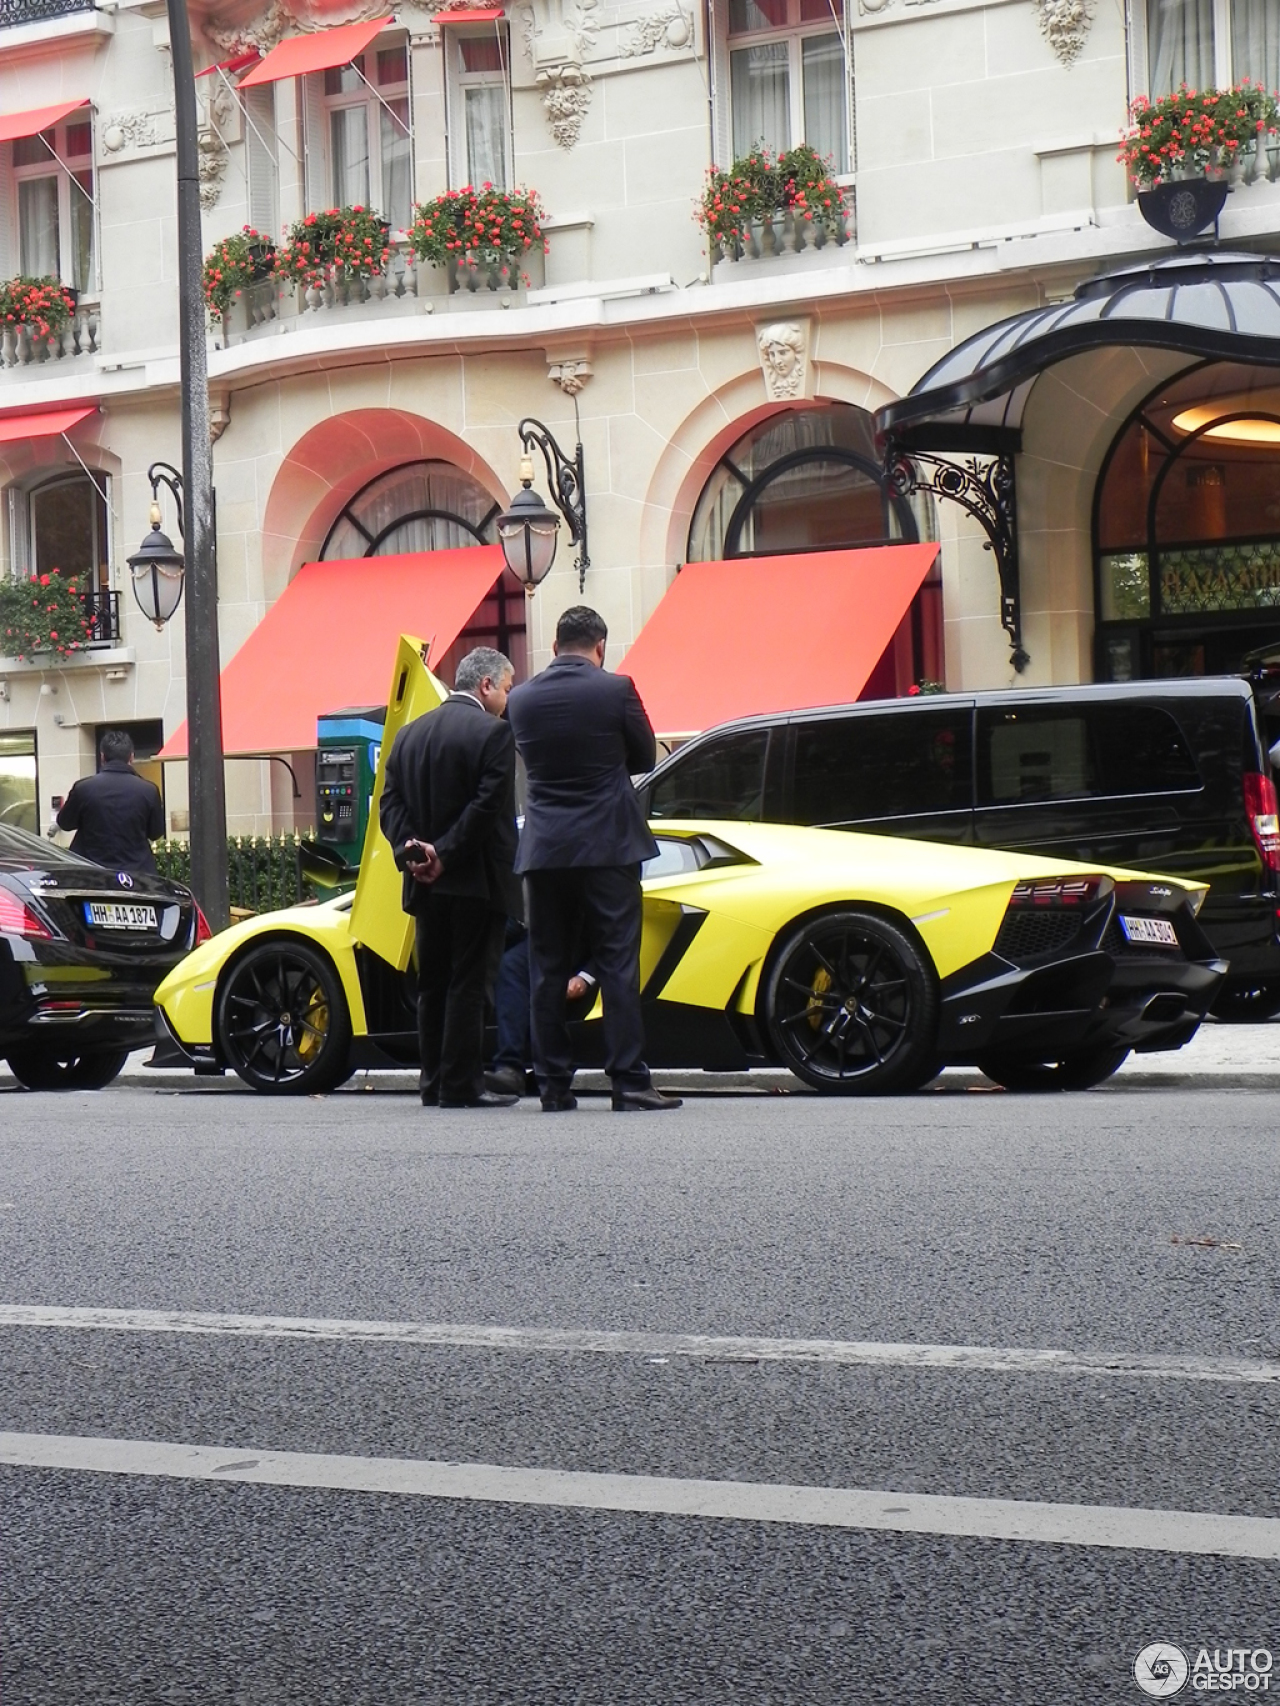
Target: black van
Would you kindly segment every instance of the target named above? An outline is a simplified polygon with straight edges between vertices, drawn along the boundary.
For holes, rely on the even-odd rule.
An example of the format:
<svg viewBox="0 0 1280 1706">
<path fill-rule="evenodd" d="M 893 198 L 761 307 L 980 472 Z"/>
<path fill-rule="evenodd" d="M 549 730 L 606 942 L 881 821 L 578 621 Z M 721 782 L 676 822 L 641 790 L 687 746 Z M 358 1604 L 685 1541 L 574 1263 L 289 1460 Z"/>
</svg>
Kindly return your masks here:
<svg viewBox="0 0 1280 1706">
<path fill-rule="evenodd" d="M 850 829 L 1048 854 L 1080 861 L 1201 879 L 1211 886 L 1199 921 L 1232 971 L 1214 1010 L 1224 1017 L 1261 1018 L 1280 1010 L 1280 832 L 1277 803 L 1260 716 L 1248 682 L 1232 677 L 924 696 L 756 717 L 718 726 L 681 747 L 640 785 L 649 818 L 751 819 Z"/>
</svg>

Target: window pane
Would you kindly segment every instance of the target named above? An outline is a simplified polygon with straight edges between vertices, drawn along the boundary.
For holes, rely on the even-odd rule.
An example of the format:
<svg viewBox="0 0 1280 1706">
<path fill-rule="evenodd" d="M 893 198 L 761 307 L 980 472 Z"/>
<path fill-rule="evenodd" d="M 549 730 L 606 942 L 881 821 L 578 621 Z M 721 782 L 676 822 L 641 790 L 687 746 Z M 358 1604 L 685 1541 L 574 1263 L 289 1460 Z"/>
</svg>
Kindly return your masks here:
<svg viewBox="0 0 1280 1706">
<path fill-rule="evenodd" d="M 804 38 L 801 43 L 802 55 L 805 140 L 822 157 L 830 161 L 835 172 L 846 171 L 848 162 L 844 68 L 844 55 L 839 36 L 835 34 Z"/>
<path fill-rule="evenodd" d="M 1212 87 L 1214 78 L 1213 0 L 1148 0 L 1148 54 L 1151 97 L 1156 98 L 1171 93 L 1184 83 L 1197 90 Z"/>
<path fill-rule="evenodd" d="M 500 189 L 506 189 L 506 92 L 502 86 L 467 87 L 464 92 L 468 179 L 472 185 L 479 186 L 487 182 Z"/>
<path fill-rule="evenodd" d="M 1232 47 L 1234 80 L 1238 83 L 1246 78 L 1261 83 L 1268 91 L 1280 87 L 1280 9 L 1273 0 L 1232 0 Z"/>
<path fill-rule="evenodd" d="M 731 85 L 734 156 L 741 159 L 758 142 L 772 150 L 784 153 L 791 146 L 789 102 L 789 45 L 785 41 L 736 50 L 731 54 Z"/>
<path fill-rule="evenodd" d="M 333 193 L 335 205 L 342 206 L 358 204 L 367 206 L 369 202 L 369 144 L 367 108 L 362 105 L 337 110 L 330 114 L 330 131 Z"/>
<path fill-rule="evenodd" d="M 1202 779 L 1183 735 L 1172 715 L 1154 706 L 1118 706 L 1091 707 L 1090 718 L 1101 791 L 1109 795 L 1137 794 L 1200 788 Z"/>
<path fill-rule="evenodd" d="M 649 815 L 654 818 L 699 818 L 760 821 L 763 813 L 765 765 L 768 731 L 760 730 L 717 739 L 691 754 L 655 786 L 650 799 Z"/>
<path fill-rule="evenodd" d="M 490 73 L 500 77 L 504 75 L 505 61 L 502 39 L 495 34 L 482 37 L 462 37 L 458 42 L 459 55 L 463 71 L 467 73 Z"/>
<path fill-rule="evenodd" d="M 327 96 L 354 93 L 365 87 L 361 80 L 364 67 L 362 56 L 346 66 L 327 69 L 324 74 L 325 80 L 324 91 Z"/>
<path fill-rule="evenodd" d="M 36 573 L 48 573 L 57 568 L 95 581 L 99 555 L 99 530 L 101 499 L 87 477 L 79 476 L 72 479 L 60 480 L 33 493 L 31 503 Z"/>
<path fill-rule="evenodd" d="M 55 131 L 49 130 L 38 135 L 18 138 L 13 142 L 13 162 L 15 166 L 48 165 L 51 160 L 51 155 L 55 142 Z"/>
<path fill-rule="evenodd" d="M 800 0 L 800 21 L 804 23 L 825 21 L 829 20 L 838 24 L 842 21 L 843 9 L 839 0 Z"/>
<path fill-rule="evenodd" d="M 407 83 L 408 78 L 408 68 L 407 47 L 400 47 L 379 51 L 377 55 L 377 82 L 381 86 Z"/>
<path fill-rule="evenodd" d="M 20 264 L 23 275 L 32 277 L 60 277 L 60 263 L 58 233 L 58 186 L 56 176 L 22 180 L 19 184 Z"/>
<path fill-rule="evenodd" d="M 794 821 L 808 825 L 835 825 L 956 810 L 969 810 L 972 805 L 970 779 L 970 711 L 964 707 L 944 710 L 842 718 L 820 723 L 797 725 L 794 767 L 795 787 Z"/>
<path fill-rule="evenodd" d="M 36 804 L 37 782 L 35 737 L 34 730 L 0 732 L 0 825 L 36 833 L 38 828 Z"/>
<path fill-rule="evenodd" d="M 75 174 L 70 185 L 72 284 L 78 291 L 90 291 L 94 288 L 93 261 L 94 213 L 92 202 L 93 190 L 93 172 L 85 171 Z"/>
<path fill-rule="evenodd" d="M 379 108 L 382 178 L 382 194 L 381 211 L 395 230 L 403 230 L 409 225 L 411 214 L 411 154 L 408 130 L 409 103 L 406 96 L 388 99 L 385 106 Z"/>
<path fill-rule="evenodd" d="M 980 794 L 983 805 L 1005 805 L 1023 802 L 1088 797 L 1099 791 L 1084 715 L 1073 708 L 1057 712 L 994 709 L 979 711 Z"/>
<path fill-rule="evenodd" d="M 788 20 L 788 0 L 730 0 L 729 13 L 729 34 L 738 34 L 766 29 L 786 27 Z"/>
<path fill-rule="evenodd" d="M 68 158 L 77 158 L 90 155 L 92 151 L 92 128 L 88 122 L 67 124 L 65 135 L 65 153 Z"/>
</svg>

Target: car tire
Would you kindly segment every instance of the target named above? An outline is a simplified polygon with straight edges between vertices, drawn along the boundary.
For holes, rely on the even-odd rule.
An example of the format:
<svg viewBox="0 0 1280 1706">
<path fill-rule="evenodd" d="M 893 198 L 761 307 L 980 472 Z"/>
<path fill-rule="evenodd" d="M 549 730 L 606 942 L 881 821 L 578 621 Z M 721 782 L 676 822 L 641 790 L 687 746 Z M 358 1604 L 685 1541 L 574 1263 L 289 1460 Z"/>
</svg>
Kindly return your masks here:
<svg viewBox="0 0 1280 1706">
<path fill-rule="evenodd" d="M 1050 1091 L 1078 1091 L 1090 1089 L 1111 1078 L 1131 1052 L 1127 1047 L 1112 1046 L 1085 1050 L 1055 1062 L 1032 1062 L 1005 1060 L 998 1057 L 980 1059 L 977 1064 L 985 1075 L 1008 1090 L 1037 1092 Z"/>
<path fill-rule="evenodd" d="M 902 928 L 876 914 L 851 910 L 820 915 L 797 926 L 784 938 L 767 978 L 763 1007 L 764 1024 L 780 1061 L 812 1088 L 838 1094 L 888 1094 L 920 1088 L 935 1074 L 939 1002 L 936 972 L 919 946 Z"/>
<path fill-rule="evenodd" d="M 1211 1012 L 1214 1019 L 1228 1023 L 1254 1023 L 1268 1021 L 1280 1013 L 1280 980 L 1259 979 L 1250 983 L 1228 983 L 1219 993 L 1212 1004 Z"/>
<path fill-rule="evenodd" d="M 303 942 L 276 940 L 257 944 L 233 962 L 223 978 L 216 1006 L 216 1038 L 222 1058 L 251 1089 L 266 1094 L 319 1094 L 333 1089 L 350 1075 L 351 1022 L 345 997 L 333 962 Z"/>
<path fill-rule="evenodd" d="M 129 1050 L 106 1048 L 80 1051 L 41 1042 L 17 1046 L 9 1050 L 5 1058 L 15 1078 L 28 1090 L 39 1091 L 99 1090 L 106 1087 L 119 1075 L 128 1059 Z"/>
</svg>

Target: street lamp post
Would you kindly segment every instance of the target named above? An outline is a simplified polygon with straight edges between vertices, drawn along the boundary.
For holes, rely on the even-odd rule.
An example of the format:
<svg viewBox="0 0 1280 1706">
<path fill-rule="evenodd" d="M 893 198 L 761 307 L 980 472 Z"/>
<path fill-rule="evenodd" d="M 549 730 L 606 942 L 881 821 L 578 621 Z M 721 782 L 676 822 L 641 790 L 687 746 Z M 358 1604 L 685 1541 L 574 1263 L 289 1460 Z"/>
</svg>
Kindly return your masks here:
<svg viewBox="0 0 1280 1706">
<path fill-rule="evenodd" d="M 189 23 L 185 0 L 166 0 L 174 81 L 177 160 L 178 262 L 186 603 L 186 674 L 190 834 L 192 886 L 210 924 L 216 931 L 229 923 L 225 786 L 222 742 L 216 564 L 204 298 L 202 284 L 202 240 L 196 103 Z"/>
<path fill-rule="evenodd" d="M 552 434 L 540 421 L 528 416 L 517 427 L 524 451 L 520 465 L 521 490 L 512 500 L 508 511 L 499 516 L 496 524 L 506 563 L 531 596 L 550 568 L 555 554 L 559 519 L 532 488 L 533 474 L 532 446 L 536 444 L 542 454 L 553 498 L 569 529 L 570 540 L 580 548 L 575 566 L 579 569 L 580 591 L 584 590 L 586 572 L 590 565 L 588 549 L 583 445 L 578 441 L 572 461 L 566 456 Z"/>
</svg>

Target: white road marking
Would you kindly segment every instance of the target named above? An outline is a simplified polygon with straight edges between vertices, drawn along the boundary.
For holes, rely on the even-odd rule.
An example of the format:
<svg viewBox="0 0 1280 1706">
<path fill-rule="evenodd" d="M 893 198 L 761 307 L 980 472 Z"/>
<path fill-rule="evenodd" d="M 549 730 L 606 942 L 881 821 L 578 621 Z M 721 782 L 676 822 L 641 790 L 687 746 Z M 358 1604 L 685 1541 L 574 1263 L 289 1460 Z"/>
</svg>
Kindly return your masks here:
<svg viewBox="0 0 1280 1706">
<path fill-rule="evenodd" d="M 1280 1560 L 1280 1520 L 1195 1512 L 942 1496 L 887 1491 L 594 1473 L 490 1465 L 197 1446 L 168 1442 L 16 1433 L 0 1433 L 0 1464 L 48 1470 L 91 1472 L 510 1504 L 982 1538 L 1035 1543 Z"/>
<path fill-rule="evenodd" d="M 926 1370 L 933 1369 L 1020 1374 L 1172 1379 L 1237 1384 L 1280 1384 L 1280 1360 L 972 1346 L 680 1334 L 316 1318 L 172 1311 L 0 1304 L 0 1328 L 79 1330 L 379 1343 L 384 1345 L 606 1355 L 720 1361 L 794 1362 Z"/>
</svg>

